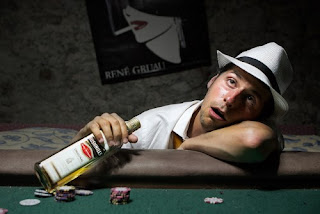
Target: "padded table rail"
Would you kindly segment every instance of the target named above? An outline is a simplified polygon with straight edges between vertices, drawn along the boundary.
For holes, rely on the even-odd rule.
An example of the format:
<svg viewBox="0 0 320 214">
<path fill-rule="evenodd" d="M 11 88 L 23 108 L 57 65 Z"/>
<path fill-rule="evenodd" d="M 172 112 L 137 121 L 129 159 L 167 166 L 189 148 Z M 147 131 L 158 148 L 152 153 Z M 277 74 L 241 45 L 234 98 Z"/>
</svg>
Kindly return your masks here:
<svg viewBox="0 0 320 214">
<path fill-rule="evenodd" d="M 236 164 L 228 163 L 199 152 L 194 151 L 172 150 L 128 150 L 122 149 L 114 155 L 102 161 L 90 171 L 73 181 L 74 185 L 89 187 L 108 187 L 116 185 L 130 185 L 131 187 L 148 188 L 315 188 L 319 187 L 320 173 L 320 153 L 300 152 L 282 152 L 279 158 L 272 158 L 260 164 Z M 55 151 L 37 150 L 0 150 L 0 174 L 1 176 L 0 185 L 30 186 L 36 186 L 40 184 L 35 175 L 33 167 L 34 163 L 47 157 Z"/>
</svg>

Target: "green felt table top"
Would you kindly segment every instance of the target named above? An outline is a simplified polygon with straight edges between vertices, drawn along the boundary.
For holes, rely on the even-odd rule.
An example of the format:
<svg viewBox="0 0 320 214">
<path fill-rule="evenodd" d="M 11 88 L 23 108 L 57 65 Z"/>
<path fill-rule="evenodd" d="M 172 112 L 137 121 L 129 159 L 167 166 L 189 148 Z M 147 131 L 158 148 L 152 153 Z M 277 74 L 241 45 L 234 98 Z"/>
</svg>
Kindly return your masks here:
<svg viewBox="0 0 320 214">
<path fill-rule="evenodd" d="M 8 214 L 13 213 L 34 214 L 39 213 L 43 214 L 60 213 L 88 213 L 92 214 L 99 213 L 119 213 L 123 214 L 128 213 L 220 213 L 256 213 L 288 213 L 292 214 L 297 213 L 319 213 L 320 207 L 320 189 L 292 189 L 270 190 L 238 189 L 165 189 L 131 189 L 130 202 L 125 205 L 113 205 L 109 203 L 110 189 L 99 189 L 93 190 L 94 194 L 90 196 L 76 196 L 76 200 L 72 202 L 55 202 L 54 197 L 44 198 L 39 198 L 41 203 L 34 206 L 23 206 L 18 203 L 25 199 L 35 199 L 34 191 L 38 187 L 18 187 L 2 186 L 0 189 L 0 208 L 4 208 L 9 210 Z M 207 197 L 219 197 L 225 201 L 221 204 L 208 204 L 203 201 Z"/>
</svg>

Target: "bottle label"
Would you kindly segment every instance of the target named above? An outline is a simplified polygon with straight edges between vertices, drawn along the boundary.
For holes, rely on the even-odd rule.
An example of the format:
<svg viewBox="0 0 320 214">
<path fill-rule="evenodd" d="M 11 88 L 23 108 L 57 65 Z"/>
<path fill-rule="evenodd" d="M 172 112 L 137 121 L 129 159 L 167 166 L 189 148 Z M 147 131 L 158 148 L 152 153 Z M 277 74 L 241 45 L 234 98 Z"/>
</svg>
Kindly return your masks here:
<svg viewBox="0 0 320 214">
<path fill-rule="evenodd" d="M 106 151 L 96 140 L 93 134 L 90 135 L 74 143 L 48 158 L 40 163 L 40 167 L 44 168 L 54 184 L 71 173 L 84 166 L 98 157 L 102 156 Z"/>
<path fill-rule="evenodd" d="M 81 148 L 83 153 L 90 159 L 92 159 L 92 153 L 90 147 L 85 144 L 86 143 L 81 143 Z"/>
</svg>

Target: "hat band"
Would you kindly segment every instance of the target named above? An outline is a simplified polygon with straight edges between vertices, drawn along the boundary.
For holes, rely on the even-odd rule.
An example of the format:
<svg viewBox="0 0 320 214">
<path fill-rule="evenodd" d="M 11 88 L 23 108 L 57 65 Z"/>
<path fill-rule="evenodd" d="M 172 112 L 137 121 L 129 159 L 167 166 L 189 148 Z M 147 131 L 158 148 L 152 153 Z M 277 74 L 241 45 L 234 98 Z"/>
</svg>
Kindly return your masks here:
<svg viewBox="0 0 320 214">
<path fill-rule="evenodd" d="M 276 79 L 272 71 L 264 64 L 258 60 L 255 59 L 250 57 L 238 57 L 240 58 L 236 58 L 241 61 L 249 64 L 257 68 L 265 74 L 269 80 L 274 90 L 275 89 L 279 94 L 280 92 L 279 87 L 277 83 Z"/>
</svg>

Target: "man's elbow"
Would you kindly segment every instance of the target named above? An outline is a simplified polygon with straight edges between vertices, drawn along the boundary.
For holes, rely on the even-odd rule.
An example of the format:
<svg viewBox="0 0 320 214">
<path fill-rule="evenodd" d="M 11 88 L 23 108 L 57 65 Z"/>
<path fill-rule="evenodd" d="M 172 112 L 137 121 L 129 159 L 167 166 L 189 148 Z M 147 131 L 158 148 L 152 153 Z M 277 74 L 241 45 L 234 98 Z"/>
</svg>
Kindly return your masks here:
<svg viewBox="0 0 320 214">
<path fill-rule="evenodd" d="M 247 137 L 244 137 L 243 142 L 244 150 L 246 151 L 245 154 L 247 161 L 248 162 L 252 163 L 256 163 L 264 161 L 270 154 L 275 148 L 276 140 L 276 139 L 272 130 L 270 129 L 259 129 L 253 128 L 249 130 L 247 130 Z"/>
</svg>

